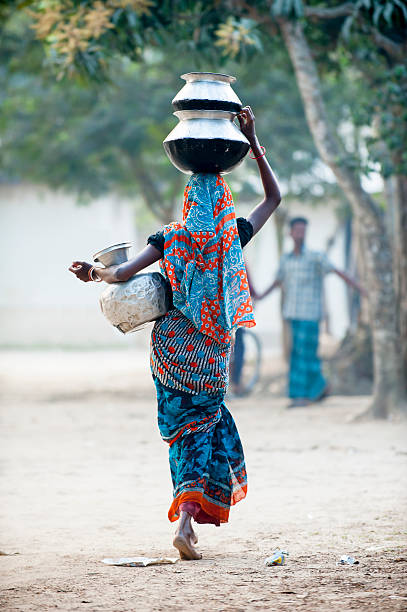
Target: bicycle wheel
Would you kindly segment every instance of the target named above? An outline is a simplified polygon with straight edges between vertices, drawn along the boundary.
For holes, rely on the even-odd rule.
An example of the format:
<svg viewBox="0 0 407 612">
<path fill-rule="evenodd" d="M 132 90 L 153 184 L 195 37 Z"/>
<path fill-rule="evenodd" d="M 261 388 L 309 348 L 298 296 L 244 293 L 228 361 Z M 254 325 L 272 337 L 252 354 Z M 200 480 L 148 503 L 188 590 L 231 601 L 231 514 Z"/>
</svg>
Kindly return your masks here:
<svg viewBox="0 0 407 612">
<path fill-rule="evenodd" d="M 257 383 L 260 377 L 261 363 L 261 343 L 254 331 L 241 328 L 241 335 L 238 355 L 235 355 L 235 350 L 232 351 L 230 368 L 231 372 L 231 379 L 234 383 L 238 391 L 235 390 L 236 395 L 242 396 L 250 393 Z M 236 367 L 239 371 L 238 381 L 236 375 Z"/>
</svg>

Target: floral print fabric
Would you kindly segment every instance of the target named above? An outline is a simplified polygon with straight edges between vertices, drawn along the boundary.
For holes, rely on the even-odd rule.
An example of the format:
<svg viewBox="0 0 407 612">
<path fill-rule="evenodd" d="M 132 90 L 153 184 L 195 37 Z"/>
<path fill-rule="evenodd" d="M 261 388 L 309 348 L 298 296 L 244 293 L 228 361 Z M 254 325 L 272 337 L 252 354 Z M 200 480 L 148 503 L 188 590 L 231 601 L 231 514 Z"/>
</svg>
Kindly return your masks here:
<svg viewBox="0 0 407 612">
<path fill-rule="evenodd" d="M 222 344 L 230 343 L 232 330 L 239 326 L 251 327 L 255 325 L 251 300 L 241 245 L 237 228 L 233 199 L 229 187 L 220 175 L 208 174 L 193 174 L 184 191 L 183 219 L 182 223 L 174 222 L 164 227 L 164 257 L 160 262 L 161 270 L 172 286 L 174 307 L 181 311 L 201 333 L 210 337 Z"/>
</svg>

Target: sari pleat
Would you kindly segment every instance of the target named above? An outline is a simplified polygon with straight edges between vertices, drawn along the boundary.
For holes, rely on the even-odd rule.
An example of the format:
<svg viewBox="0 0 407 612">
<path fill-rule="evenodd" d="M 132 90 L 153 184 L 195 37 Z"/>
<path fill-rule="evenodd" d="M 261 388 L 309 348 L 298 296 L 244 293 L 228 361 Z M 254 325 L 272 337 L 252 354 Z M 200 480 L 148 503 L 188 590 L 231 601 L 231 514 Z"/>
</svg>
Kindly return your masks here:
<svg viewBox="0 0 407 612">
<path fill-rule="evenodd" d="M 203 513 L 200 520 L 200 513 L 196 512 L 194 517 L 197 522 L 212 522 L 215 526 L 228 521 L 230 507 L 245 497 L 247 490 L 247 480 L 243 449 L 235 423 L 223 400 L 223 393 L 213 397 L 205 392 L 194 395 L 171 390 L 155 378 L 158 406 L 158 424 L 162 438 L 169 444 L 169 456 L 174 498 L 168 513 L 169 520 L 173 522 L 179 518 L 180 505 L 189 502 L 198 503 Z"/>
</svg>

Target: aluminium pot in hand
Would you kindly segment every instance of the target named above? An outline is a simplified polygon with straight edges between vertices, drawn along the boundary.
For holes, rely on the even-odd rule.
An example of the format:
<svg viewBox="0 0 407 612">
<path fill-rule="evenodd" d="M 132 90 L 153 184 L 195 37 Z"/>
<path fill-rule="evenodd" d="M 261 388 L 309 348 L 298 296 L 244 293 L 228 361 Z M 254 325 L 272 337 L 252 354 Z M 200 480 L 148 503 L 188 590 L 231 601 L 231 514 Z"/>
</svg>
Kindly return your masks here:
<svg viewBox="0 0 407 612">
<path fill-rule="evenodd" d="M 187 82 L 172 101 L 173 106 L 176 111 L 183 110 L 221 110 L 239 112 L 242 108 L 242 104 L 230 85 L 236 81 L 235 77 L 223 74 L 204 72 L 192 72 L 181 75 L 181 78 Z"/>
<path fill-rule="evenodd" d="M 113 245 L 102 250 L 96 253 L 93 257 L 94 262 L 100 262 L 106 267 L 120 264 L 128 261 L 129 251 L 132 245 L 130 242 L 126 242 Z"/>
<path fill-rule="evenodd" d="M 223 174 L 231 171 L 239 165 L 250 148 L 249 142 L 234 122 L 237 113 L 228 111 L 216 110 L 184 110 L 173 113 L 180 121 L 163 142 L 164 148 L 170 160 L 176 168 L 185 173 L 219 173 Z"/>
</svg>

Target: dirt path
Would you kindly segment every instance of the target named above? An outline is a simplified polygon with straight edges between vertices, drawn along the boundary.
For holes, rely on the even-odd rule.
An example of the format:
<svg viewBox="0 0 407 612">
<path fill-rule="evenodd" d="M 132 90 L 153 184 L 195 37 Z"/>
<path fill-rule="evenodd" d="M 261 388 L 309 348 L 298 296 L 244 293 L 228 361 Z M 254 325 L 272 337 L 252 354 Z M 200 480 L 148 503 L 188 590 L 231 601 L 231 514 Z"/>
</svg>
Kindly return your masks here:
<svg viewBox="0 0 407 612">
<path fill-rule="evenodd" d="M 366 406 L 368 399 L 333 397 L 319 407 L 287 411 L 285 399 L 258 396 L 228 402 L 241 434 L 246 453 L 249 477 L 249 497 L 233 509 L 230 524 L 218 528 L 203 525 L 198 529 L 203 561 L 148 568 L 122 568 L 105 566 L 99 561 L 105 557 L 175 555 L 170 543 L 173 529 L 166 517 L 171 495 L 166 446 L 161 442 L 156 426 L 154 401 L 146 358 L 129 351 L 106 353 L 1 353 L 0 358 L 3 443 L 0 450 L 1 473 L 0 550 L 18 555 L 0 556 L 2 610 L 85 610 L 109 612 L 175 610 L 203 611 L 274 610 L 278 611 L 407 610 L 406 484 L 407 466 L 407 427 L 403 422 L 352 424 L 351 419 Z M 266 568 L 263 560 L 279 545 L 291 553 L 284 567 Z M 357 566 L 336 566 L 336 561 L 346 552 L 361 561 Z"/>
</svg>

